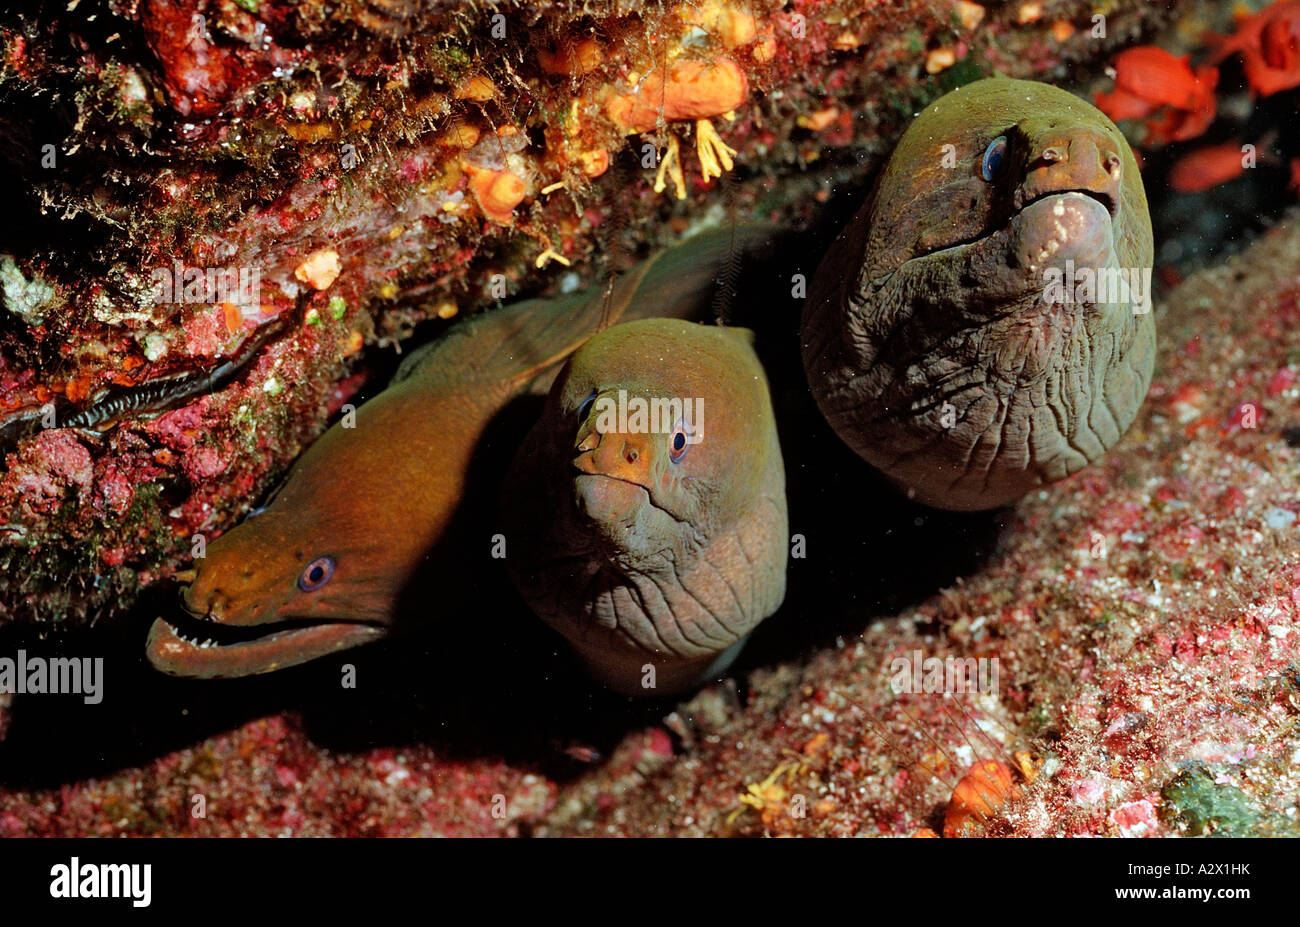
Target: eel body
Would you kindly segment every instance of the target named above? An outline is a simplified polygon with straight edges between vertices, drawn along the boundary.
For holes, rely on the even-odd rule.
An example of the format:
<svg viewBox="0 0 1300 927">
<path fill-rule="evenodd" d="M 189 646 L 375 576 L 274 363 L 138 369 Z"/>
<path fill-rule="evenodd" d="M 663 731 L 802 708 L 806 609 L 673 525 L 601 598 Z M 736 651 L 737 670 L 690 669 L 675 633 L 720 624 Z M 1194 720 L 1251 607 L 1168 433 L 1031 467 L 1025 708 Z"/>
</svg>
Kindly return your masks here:
<svg viewBox="0 0 1300 927">
<path fill-rule="evenodd" d="M 932 104 L 908 127 L 879 178 L 873 195 L 840 236 L 818 270 L 803 317 L 801 336 L 805 370 L 817 403 L 843 441 L 912 497 L 930 506 L 958 510 L 986 509 L 1008 503 L 1036 486 L 1063 478 L 1101 457 L 1129 428 L 1147 391 L 1154 363 L 1155 337 L 1149 290 L 1153 240 L 1145 195 L 1133 152 L 1115 125 L 1091 104 L 1050 85 L 992 77 L 958 89 Z"/>
<path fill-rule="evenodd" d="M 522 445 L 504 489 L 504 508 L 512 550 L 507 562 L 517 586 L 536 613 L 567 638 L 595 676 L 611 688 L 628 694 L 676 692 L 719 673 L 731 662 L 750 631 L 781 604 L 785 591 L 787 524 L 784 469 L 766 378 L 746 332 L 666 318 L 617 325 L 590 339 L 574 355 L 556 380 L 540 419 Z"/>
<path fill-rule="evenodd" d="M 154 668 L 173 675 L 207 678 L 240 676 L 274 671 L 387 636 L 409 583 L 429 570 L 434 549 L 446 544 L 460 556 L 488 556 L 486 539 L 471 536 L 452 542 L 453 523 L 466 493 L 478 446 L 497 415 L 516 398 L 531 392 L 543 397 L 566 359 L 592 335 L 620 321 L 655 316 L 707 317 L 715 278 L 735 255 L 733 235 L 725 231 L 700 234 L 621 276 L 612 290 L 521 302 L 467 321 L 407 359 L 388 388 L 357 410 L 352 428 L 337 422 L 298 459 L 268 506 L 213 541 L 194 563 L 194 579 L 182 595 L 188 618 L 155 620 L 145 650 Z M 760 241 L 767 234 L 755 226 L 742 246 Z"/>
</svg>

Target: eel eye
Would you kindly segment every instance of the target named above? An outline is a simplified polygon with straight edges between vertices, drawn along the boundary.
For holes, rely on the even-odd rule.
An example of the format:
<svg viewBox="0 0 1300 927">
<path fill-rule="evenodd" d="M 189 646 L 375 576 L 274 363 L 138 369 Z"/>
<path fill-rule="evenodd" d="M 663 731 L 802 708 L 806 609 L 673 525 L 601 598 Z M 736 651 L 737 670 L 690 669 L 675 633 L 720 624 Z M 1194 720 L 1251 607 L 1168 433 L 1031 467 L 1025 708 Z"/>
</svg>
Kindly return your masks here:
<svg viewBox="0 0 1300 927">
<path fill-rule="evenodd" d="M 998 174 L 1003 163 L 1008 144 L 1005 136 L 1000 136 L 992 141 L 985 150 L 981 165 L 981 175 L 985 181 L 992 182 Z"/>
<path fill-rule="evenodd" d="M 597 396 L 598 393 L 594 392 L 586 398 L 579 407 L 577 414 L 580 423 L 585 420 Z"/>
<path fill-rule="evenodd" d="M 330 556 L 321 556 L 310 562 L 299 576 L 298 581 L 299 588 L 305 592 L 313 592 L 324 586 L 331 578 L 335 569 L 335 562 Z"/>
<path fill-rule="evenodd" d="M 678 421 L 671 435 L 669 442 L 670 460 L 674 463 L 680 462 L 684 457 L 689 449 L 691 443 L 688 439 L 686 428 L 683 422 Z"/>
</svg>

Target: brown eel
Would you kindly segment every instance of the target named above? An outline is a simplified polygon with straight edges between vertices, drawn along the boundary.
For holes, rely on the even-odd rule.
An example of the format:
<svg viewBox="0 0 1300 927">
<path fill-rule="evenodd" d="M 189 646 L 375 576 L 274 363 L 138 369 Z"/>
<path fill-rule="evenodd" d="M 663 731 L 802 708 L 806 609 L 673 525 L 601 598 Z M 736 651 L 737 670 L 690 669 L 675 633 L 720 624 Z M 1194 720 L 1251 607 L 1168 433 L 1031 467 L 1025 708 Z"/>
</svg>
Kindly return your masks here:
<svg viewBox="0 0 1300 927">
<path fill-rule="evenodd" d="M 1035 487 L 1067 476 L 1101 457 L 1129 428 L 1147 392 L 1154 364 L 1155 336 L 1149 289 L 1153 245 L 1146 199 L 1134 154 L 1116 126 L 1095 107 L 1065 91 L 1042 83 L 993 78 L 970 83 L 930 104 L 906 130 L 878 180 L 874 193 L 837 240 L 818 270 L 804 314 L 802 340 L 805 373 L 820 409 L 843 440 L 914 499 L 934 507 L 957 510 L 987 509 L 1008 503 Z"/>
<path fill-rule="evenodd" d="M 766 378 L 746 331 L 668 319 L 653 319 L 616 326 L 592 338 L 576 352 L 552 388 L 544 413 L 519 451 L 503 492 L 511 551 L 507 563 L 516 584 L 535 612 L 567 638 L 595 676 L 611 688 L 624 693 L 675 692 L 718 674 L 732 661 L 750 631 L 781 604 L 785 591 L 788 535 L 784 469 Z"/>
</svg>

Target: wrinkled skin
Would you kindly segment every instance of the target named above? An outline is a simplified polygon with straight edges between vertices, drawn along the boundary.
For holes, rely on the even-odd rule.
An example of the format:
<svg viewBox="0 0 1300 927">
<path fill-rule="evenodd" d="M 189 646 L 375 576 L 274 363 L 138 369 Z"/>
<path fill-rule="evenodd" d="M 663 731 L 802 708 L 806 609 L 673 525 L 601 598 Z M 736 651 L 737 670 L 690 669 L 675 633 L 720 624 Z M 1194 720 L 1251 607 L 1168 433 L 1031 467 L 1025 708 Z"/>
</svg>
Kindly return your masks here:
<svg viewBox="0 0 1300 927">
<path fill-rule="evenodd" d="M 1075 269 L 1151 269 L 1152 237 L 1146 200 L 1134 155 L 1114 124 L 1088 103 L 1050 85 L 996 78 L 973 83 L 932 103 L 904 133 L 867 204 L 844 230 L 818 270 L 802 322 L 804 368 L 818 405 L 843 440 L 914 499 L 937 508 L 972 511 L 1007 504 L 1034 487 L 1066 477 L 1101 457 L 1127 430 L 1145 397 L 1154 364 L 1155 334 L 1149 297 L 1065 300 L 1049 288 L 1050 274 Z M 988 181 L 982 171 L 986 148 L 1001 135 L 1008 141 L 999 167 Z"/>
<path fill-rule="evenodd" d="M 393 632 L 402 600 L 413 582 L 460 576 L 468 550 L 489 556 L 478 535 L 456 517 L 467 501 L 476 454 L 505 406 L 523 395 L 545 396 L 565 360 L 592 335 L 622 320 L 655 316 L 708 317 L 715 293 L 714 282 L 741 250 L 765 243 L 769 232 L 756 226 L 702 233 L 632 269 L 611 289 L 520 302 L 469 320 L 408 358 L 388 388 L 356 411 L 355 423 L 340 422 L 327 431 L 296 463 L 266 509 L 209 543 L 182 598 L 189 617 L 158 618 L 151 629 L 145 652 L 154 668 L 173 675 L 206 678 L 242 676 L 278 670 L 382 638 Z M 433 625 L 456 617 L 440 598 L 420 609 L 419 620 Z M 502 469 L 523 434 L 500 450 Z"/>
<path fill-rule="evenodd" d="M 557 378 L 544 412 L 517 455 L 502 498 L 511 548 L 507 561 L 517 586 L 534 610 L 569 640 L 594 674 L 612 689 L 631 694 L 663 694 L 694 685 L 726 669 L 749 632 L 780 605 L 785 591 L 787 520 L 783 465 L 765 376 L 744 331 L 655 318 L 614 327 L 587 341 Z M 686 427 L 615 419 L 619 390 L 626 391 L 625 409 L 639 399 L 691 399 L 695 411 L 703 400 L 699 443 L 685 444 Z M 674 461 L 674 442 L 685 450 Z"/>
</svg>

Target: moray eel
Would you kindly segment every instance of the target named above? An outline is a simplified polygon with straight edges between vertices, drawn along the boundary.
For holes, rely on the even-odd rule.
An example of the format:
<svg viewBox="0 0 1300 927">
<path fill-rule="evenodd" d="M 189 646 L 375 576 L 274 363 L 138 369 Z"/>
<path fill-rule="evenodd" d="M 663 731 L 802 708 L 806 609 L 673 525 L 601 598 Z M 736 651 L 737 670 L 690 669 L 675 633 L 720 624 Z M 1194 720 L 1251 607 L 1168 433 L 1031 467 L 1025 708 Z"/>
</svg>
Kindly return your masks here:
<svg viewBox="0 0 1300 927">
<path fill-rule="evenodd" d="M 488 553 L 482 537 L 456 537 L 452 523 L 463 499 L 478 446 L 494 418 L 515 398 L 531 393 L 544 397 L 566 358 L 593 334 L 619 321 L 655 316 L 707 317 L 716 278 L 739 251 L 768 239 L 767 230 L 754 227 L 702 233 L 620 277 L 613 290 L 524 301 L 467 321 L 406 360 L 387 389 L 357 410 L 353 427 L 335 424 L 299 458 L 266 508 L 210 543 L 182 597 L 189 618 L 155 620 L 145 649 L 152 666 L 168 674 L 204 678 L 241 676 L 277 670 L 384 637 L 392 630 L 399 602 L 410 582 L 430 569 L 425 557 L 461 557 Z"/>
<path fill-rule="evenodd" d="M 994 78 L 971 83 L 929 105 L 904 133 L 867 202 L 836 241 L 817 272 L 803 316 L 801 335 L 805 371 L 820 409 L 844 441 L 915 500 L 946 510 L 980 510 L 1006 504 L 1034 487 L 1068 476 L 1102 456 L 1129 428 L 1148 389 L 1154 363 L 1155 337 L 1149 290 L 1153 240 L 1145 195 L 1133 153 L 1114 123 L 1087 102 L 1048 84 Z"/>
<path fill-rule="evenodd" d="M 541 417 L 519 450 L 503 493 L 510 549 L 507 564 L 518 589 L 536 613 L 567 638 L 592 673 L 611 689 L 628 694 L 668 694 L 699 683 L 726 669 L 750 631 L 781 604 L 785 591 L 787 524 L 784 469 L 766 379 L 746 332 L 663 318 L 622 324 L 593 337 L 576 352 L 556 381 Z"/>
</svg>

